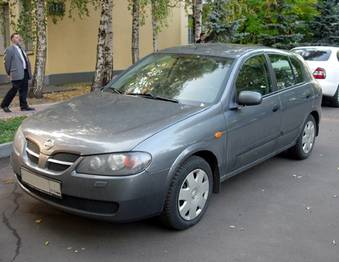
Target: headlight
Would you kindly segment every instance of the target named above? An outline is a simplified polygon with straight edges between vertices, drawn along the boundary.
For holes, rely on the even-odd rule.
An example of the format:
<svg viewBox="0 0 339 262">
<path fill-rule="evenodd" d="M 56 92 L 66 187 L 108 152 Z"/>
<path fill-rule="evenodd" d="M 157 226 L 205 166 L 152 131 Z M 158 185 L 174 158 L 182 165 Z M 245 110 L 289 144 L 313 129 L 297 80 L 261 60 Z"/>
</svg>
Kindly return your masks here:
<svg viewBox="0 0 339 262">
<path fill-rule="evenodd" d="M 77 172 L 86 174 L 115 176 L 116 175 L 130 175 L 139 173 L 143 171 L 147 168 L 151 161 L 151 155 L 147 153 L 143 152 L 132 152 L 128 153 L 119 153 L 99 155 L 85 157 L 81 162 L 77 168 Z"/>
<path fill-rule="evenodd" d="M 13 146 L 14 150 L 16 154 L 21 154 L 23 152 L 23 148 L 25 143 L 25 138 L 21 128 L 21 125 L 17 130 L 15 136 Z"/>
</svg>

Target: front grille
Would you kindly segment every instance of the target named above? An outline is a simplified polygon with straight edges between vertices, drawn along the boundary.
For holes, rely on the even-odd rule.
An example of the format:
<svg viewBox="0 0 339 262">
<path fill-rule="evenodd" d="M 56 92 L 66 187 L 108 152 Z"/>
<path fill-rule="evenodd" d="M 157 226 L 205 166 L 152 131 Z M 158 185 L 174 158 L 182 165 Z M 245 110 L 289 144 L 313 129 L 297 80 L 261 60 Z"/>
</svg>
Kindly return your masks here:
<svg viewBox="0 0 339 262">
<path fill-rule="evenodd" d="M 106 214 L 114 215 L 118 211 L 119 205 L 118 203 L 114 202 L 105 201 L 93 200 L 82 198 L 75 197 L 67 195 L 62 195 L 62 198 L 60 199 L 47 194 L 37 190 L 31 187 L 22 181 L 20 176 L 17 175 L 18 180 L 28 189 L 33 193 L 38 196 L 54 203 L 59 204 L 63 206 L 72 208 L 93 213 Z"/>
<path fill-rule="evenodd" d="M 34 142 L 28 139 L 27 140 L 27 147 L 30 151 L 34 152 L 34 153 L 39 155 L 40 153 L 40 149 L 38 145 Z"/>
<path fill-rule="evenodd" d="M 37 165 L 38 165 L 39 160 L 40 150 L 39 146 L 34 142 L 30 140 L 27 139 L 27 143 L 26 148 L 27 155 L 31 162 Z"/>
<path fill-rule="evenodd" d="M 64 171 L 74 164 L 74 163 L 80 156 L 75 154 L 67 153 L 57 153 L 48 159 L 47 169 L 48 168 L 50 170 L 60 172 Z"/>
<path fill-rule="evenodd" d="M 53 155 L 47 159 L 47 162 L 45 168 L 52 171 L 58 172 L 62 172 L 66 170 L 76 162 L 80 156 L 80 155 L 76 154 L 63 152 L 60 153 L 60 152 Z M 40 153 L 40 149 L 38 144 L 28 139 L 26 141 L 26 151 L 28 158 L 32 164 L 37 165 L 39 164 Z"/>
</svg>

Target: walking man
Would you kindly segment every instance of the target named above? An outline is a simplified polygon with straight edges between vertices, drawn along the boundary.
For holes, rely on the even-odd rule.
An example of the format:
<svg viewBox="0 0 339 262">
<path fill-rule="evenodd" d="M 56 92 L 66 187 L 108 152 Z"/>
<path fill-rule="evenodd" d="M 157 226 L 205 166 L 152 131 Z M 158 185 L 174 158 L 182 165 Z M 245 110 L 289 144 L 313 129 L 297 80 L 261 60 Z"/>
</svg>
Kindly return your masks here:
<svg viewBox="0 0 339 262">
<path fill-rule="evenodd" d="M 31 111 L 35 109 L 30 107 L 27 102 L 28 86 L 28 80 L 30 80 L 32 76 L 31 73 L 31 66 L 28 58 L 25 52 L 20 45 L 22 41 L 21 36 L 17 33 L 13 33 L 11 36 L 12 45 L 6 49 L 4 58 L 4 62 L 6 73 L 10 76 L 12 84 L 12 88 L 8 91 L 1 104 L 1 107 L 5 113 L 10 113 L 11 111 L 9 107 L 16 94 L 19 90 L 20 105 L 21 111 Z"/>
</svg>

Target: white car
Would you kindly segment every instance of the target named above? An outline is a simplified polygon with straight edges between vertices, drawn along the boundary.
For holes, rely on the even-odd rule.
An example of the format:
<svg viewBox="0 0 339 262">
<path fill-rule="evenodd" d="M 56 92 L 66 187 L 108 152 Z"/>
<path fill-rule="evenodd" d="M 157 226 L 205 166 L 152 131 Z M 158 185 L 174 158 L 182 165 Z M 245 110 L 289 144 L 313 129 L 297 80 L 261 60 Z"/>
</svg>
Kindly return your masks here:
<svg viewBox="0 0 339 262">
<path fill-rule="evenodd" d="M 339 47 L 319 46 L 306 46 L 304 47 L 298 47 L 290 50 L 302 56 L 308 65 L 311 70 L 313 74 L 314 78 L 318 80 L 321 86 L 323 92 L 323 96 L 329 98 L 334 107 L 339 107 Z"/>
</svg>

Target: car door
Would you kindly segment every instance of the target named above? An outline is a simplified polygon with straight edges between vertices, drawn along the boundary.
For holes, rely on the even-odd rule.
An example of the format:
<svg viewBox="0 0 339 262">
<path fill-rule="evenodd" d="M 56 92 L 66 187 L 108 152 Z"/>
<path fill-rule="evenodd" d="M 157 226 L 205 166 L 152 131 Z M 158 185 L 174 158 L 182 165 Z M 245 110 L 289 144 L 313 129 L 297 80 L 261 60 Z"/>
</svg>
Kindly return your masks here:
<svg viewBox="0 0 339 262">
<path fill-rule="evenodd" d="M 263 97 L 262 103 L 258 105 L 241 107 L 237 106 L 232 106 L 225 114 L 227 125 L 227 153 L 228 157 L 227 161 L 228 169 L 228 173 L 238 171 L 236 170 L 244 169 L 256 161 L 264 158 L 270 155 L 274 152 L 280 132 L 281 121 L 280 102 L 279 95 L 274 93 L 270 71 L 265 54 L 257 54 L 245 60 L 243 64 L 241 65 L 233 85 L 234 95 L 234 102 L 236 105 L 236 97 L 242 91 L 255 91 L 261 93 Z"/>
<path fill-rule="evenodd" d="M 314 95 L 311 86 L 307 83 L 303 67 L 300 61 L 293 56 L 289 57 L 288 55 L 276 54 L 268 54 L 275 76 L 277 89 L 280 97 L 281 103 L 282 121 L 281 136 L 279 139 L 279 148 L 289 147 L 295 141 L 299 134 L 306 118 L 311 111 L 312 105 L 312 98 Z"/>
</svg>

